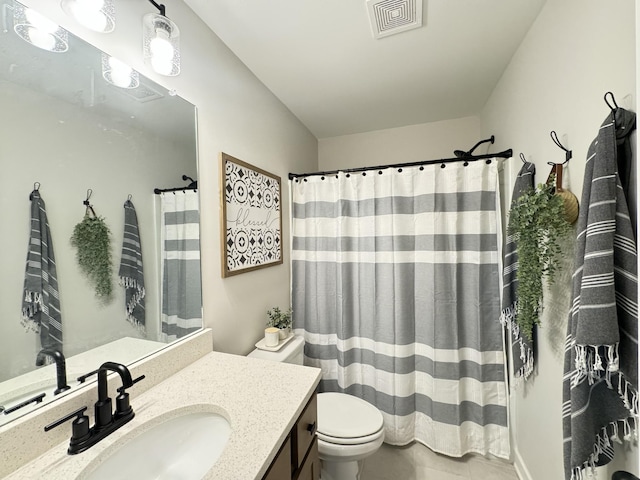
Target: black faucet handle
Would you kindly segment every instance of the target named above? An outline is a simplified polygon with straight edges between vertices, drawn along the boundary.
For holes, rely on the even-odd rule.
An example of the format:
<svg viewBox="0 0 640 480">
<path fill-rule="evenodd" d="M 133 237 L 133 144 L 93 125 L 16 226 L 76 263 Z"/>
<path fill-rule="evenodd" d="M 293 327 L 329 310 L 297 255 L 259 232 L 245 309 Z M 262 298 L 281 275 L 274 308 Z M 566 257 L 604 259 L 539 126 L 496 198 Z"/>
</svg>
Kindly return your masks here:
<svg viewBox="0 0 640 480">
<path fill-rule="evenodd" d="M 13 406 L 4 408 L 1 411 L 6 415 L 11 413 L 32 403 L 37 403 L 35 404 L 41 403 L 46 395 L 46 393 L 40 393 L 28 399 Z"/>
<path fill-rule="evenodd" d="M 98 373 L 99 369 L 97 369 L 90 372 L 80 376 L 76 379 L 79 383 L 83 383 L 90 377 Z"/>
<path fill-rule="evenodd" d="M 78 450 L 78 446 L 81 445 L 89 439 L 91 432 L 90 433 L 89 418 L 84 413 L 88 408 L 85 406 L 73 412 L 72 412 L 48 425 L 44 427 L 44 431 L 46 432 L 64 423 L 74 417 L 76 417 L 72 423 L 72 435 L 70 440 L 69 453 L 80 453 L 72 450 Z"/>
<path fill-rule="evenodd" d="M 118 419 L 124 417 L 133 416 L 133 411 L 130 405 L 129 399 L 129 395 L 125 390 L 130 387 L 122 386 L 116 389 L 120 393 L 116 398 L 116 409 L 114 418 Z M 144 379 L 145 375 L 144 375 L 132 380 L 132 385 Z"/>
<path fill-rule="evenodd" d="M 136 378 L 132 380 L 131 385 L 132 386 L 142 380 L 145 379 L 145 375 L 141 375 L 141 376 Z M 129 386 L 123 386 L 117 388 L 116 390 L 120 393 L 125 393 L 126 389 L 131 387 Z"/>
<path fill-rule="evenodd" d="M 85 406 L 73 412 L 72 412 L 44 427 L 44 431 L 47 432 L 59 426 L 74 417 L 76 417 L 76 420 L 83 417 L 88 418 L 83 414 L 88 408 Z"/>
</svg>

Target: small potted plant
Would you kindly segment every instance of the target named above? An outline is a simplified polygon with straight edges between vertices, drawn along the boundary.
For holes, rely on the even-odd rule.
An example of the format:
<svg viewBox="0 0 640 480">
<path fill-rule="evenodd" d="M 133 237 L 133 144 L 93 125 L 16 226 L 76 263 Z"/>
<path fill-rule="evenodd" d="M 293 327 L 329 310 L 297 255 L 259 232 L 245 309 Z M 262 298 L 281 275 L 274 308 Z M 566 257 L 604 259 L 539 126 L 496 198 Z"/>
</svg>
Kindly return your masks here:
<svg viewBox="0 0 640 480">
<path fill-rule="evenodd" d="M 274 307 L 267 311 L 268 320 L 266 326 L 269 327 L 274 327 L 279 329 L 280 340 L 285 340 L 290 333 L 292 324 L 292 308 L 285 312 L 281 311 L 279 307 Z"/>
</svg>

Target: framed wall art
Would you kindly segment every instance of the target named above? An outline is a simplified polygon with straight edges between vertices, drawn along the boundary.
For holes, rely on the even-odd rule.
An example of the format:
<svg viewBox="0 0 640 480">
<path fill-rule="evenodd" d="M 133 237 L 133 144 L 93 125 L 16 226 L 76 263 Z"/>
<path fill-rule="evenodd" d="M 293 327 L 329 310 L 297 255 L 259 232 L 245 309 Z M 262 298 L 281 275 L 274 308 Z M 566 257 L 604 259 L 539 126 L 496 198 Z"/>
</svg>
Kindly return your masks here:
<svg viewBox="0 0 640 480">
<path fill-rule="evenodd" d="M 221 153 L 221 168 L 220 172 L 221 184 L 222 221 L 221 228 L 222 276 L 227 277 L 283 263 L 282 252 L 281 178 L 224 153 Z"/>
</svg>

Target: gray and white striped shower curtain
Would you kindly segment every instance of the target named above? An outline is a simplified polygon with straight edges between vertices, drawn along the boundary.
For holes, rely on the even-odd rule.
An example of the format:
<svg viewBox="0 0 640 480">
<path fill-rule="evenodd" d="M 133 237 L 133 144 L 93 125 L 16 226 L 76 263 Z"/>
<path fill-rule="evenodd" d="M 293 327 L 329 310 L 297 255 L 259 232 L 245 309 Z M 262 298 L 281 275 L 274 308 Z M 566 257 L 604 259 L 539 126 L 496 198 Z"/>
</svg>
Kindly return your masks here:
<svg viewBox="0 0 640 480">
<path fill-rule="evenodd" d="M 199 202 L 197 192 L 189 191 L 166 192 L 161 195 L 161 231 L 162 255 L 162 304 L 161 325 L 162 339 L 166 342 L 180 338 L 202 327 L 202 304 L 199 237 Z"/>
<path fill-rule="evenodd" d="M 295 332 L 305 336 L 305 363 L 323 369 L 322 391 L 344 391 L 360 397 L 377 406 L 384 414 L 386 443 L 404 445 L 416 440 L 441 453 L 457 457 L 472 452 L 506 458 L 510 455 L 502 330 L 500 324 L 500 225 L 497 165 L 495 160 L 489 166 L 483 162 L 416 167 L 327 176 L 313 176 L 292 181 L 292 295 Z"/>
</svg>

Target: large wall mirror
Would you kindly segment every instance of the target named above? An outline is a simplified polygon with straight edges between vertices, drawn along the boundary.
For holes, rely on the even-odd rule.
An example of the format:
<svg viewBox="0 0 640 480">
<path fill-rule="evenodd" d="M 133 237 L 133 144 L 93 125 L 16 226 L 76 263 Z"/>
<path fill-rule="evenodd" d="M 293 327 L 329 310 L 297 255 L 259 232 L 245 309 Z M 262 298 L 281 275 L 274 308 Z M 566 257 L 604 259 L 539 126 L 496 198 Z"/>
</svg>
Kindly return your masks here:
<svg viewBox="0 0 640 480">
<path fill-rule="evenodd" d="M 10 0 L 0 0 L 2 27 L 0 34 L 0 158 L 3 167 L 0 179 L 0 258 L 2 287 L 0 291 L 0 425 L 37 408 L 34 403 L 18 409 L 12 408 L 44 392 L 44 403 L 60 398 L 52 355 L 45 355 L 45 365 L 36 367 L 36 358 L 43 347 L 40 334 L 23 326 L 23 300 L 25 296 L 25 267 L 31 235 L 31 192 L 37 187 L 46 209 L 55 258 L 63 337 L 61 350 L 66 358 L 67 384 L 73 389 L 83 385 L 76 379 L 96 369 L 106 360 L 129 364 L 202 327 L 197 193 L 194 188 L 197 171 L 196 114 L 195 106 L 145 77 L 113 70 L 111 76 L 102 74 L 104 60 L 108 68 L 118 67 L 93 46 L 70 34 L 58 52 L 50 51 L 51 43 L 27 26 L 15 28 L 20 22 L 37 21 L 37 13 L 21 10 L 22 20 L 14 18 L 21 5 Z M 90 189 L 90 202 L 97 216 L 103 217 L 110 231 L 113 295 L 108 301 L 98 298 L 88 279 L 80 271 L 71 239 L 75 225 L 82 221 L 86 212 L 84 202 Z M 127 199 L 134 205 L 138 224 L 145 291 L 143 325 L 127 319 L 125 289 L 119 282 Z M 176 190 L 162 195 L 154 193 L 155 188 Z"/>
</svg>

